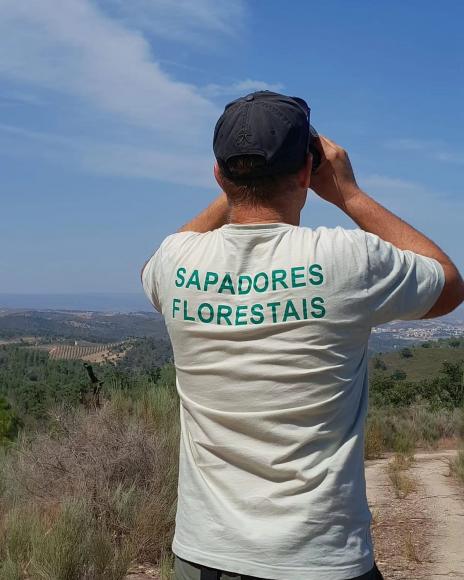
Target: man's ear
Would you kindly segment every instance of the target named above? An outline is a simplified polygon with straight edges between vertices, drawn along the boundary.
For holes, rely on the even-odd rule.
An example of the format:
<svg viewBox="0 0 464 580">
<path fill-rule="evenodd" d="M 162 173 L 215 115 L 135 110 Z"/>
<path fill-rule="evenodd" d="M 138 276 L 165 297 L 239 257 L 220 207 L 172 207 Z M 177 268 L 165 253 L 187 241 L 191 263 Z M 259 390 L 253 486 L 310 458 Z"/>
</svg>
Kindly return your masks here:
<svg viewBox="0 0 464 580">
<path fill-rule="evenodd" d="M 223 189 L 222 178 L 219 166 L 218 165 L 217 160 L 214 165 L 214 172 L 215 178 L 222 191 Z"/>
<path fill-rule="evenodd" d="M 310 186 L 311 177 L 312 165 L 313 158 L 311 153 L 308 153 L 306 160 L 303 166 L 298 173 L 298 182 L 301 187 L 307 190 Z"/>
</svg>

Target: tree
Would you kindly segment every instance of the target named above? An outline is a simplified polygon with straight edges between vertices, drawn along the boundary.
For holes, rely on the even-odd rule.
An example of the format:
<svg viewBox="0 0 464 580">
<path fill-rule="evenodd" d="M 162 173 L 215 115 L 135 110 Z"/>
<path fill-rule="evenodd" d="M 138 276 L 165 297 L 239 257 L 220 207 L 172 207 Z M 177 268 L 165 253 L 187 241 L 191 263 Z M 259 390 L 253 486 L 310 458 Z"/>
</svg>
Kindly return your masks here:
<svg viewBox="0 0 464 580">
<path fill-rule="evenodd" d="M 406 347 L 405 347 L 401 349 L 400 353 L 401 357 L 405 358 L 409 358 L 413 357 L 413 354 L 410 348 Z"/>
<path fill-rule="evenodd" d="M 443 387 L 447 392 L 450 401 L 453 406 L 458 407 L 464 404 L 464 361 L 462 360 L 456 363 L 451 363 L 447 361 L 443 362 L 441 371 L 445 377 L 441 378 Z"/>
<path fill-rule="evenodd" d="M 0 444 L 6 440 L 13 440 L 16 436 L 21 425 L 21 422 L 14 412 L 12 411 L 11 406 L 5 398 L 0 397 Z"/>
</svg>

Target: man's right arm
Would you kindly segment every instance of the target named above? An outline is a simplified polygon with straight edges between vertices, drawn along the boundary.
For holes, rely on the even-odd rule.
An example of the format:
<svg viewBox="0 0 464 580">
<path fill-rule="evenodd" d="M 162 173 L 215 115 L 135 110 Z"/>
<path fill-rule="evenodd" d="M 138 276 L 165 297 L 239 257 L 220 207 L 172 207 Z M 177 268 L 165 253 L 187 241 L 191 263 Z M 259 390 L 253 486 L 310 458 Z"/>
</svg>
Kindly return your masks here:
<svg viewBox="0 0 464 580">
<path fill-rule="evenodd" d="M 445 282 L 442 292 L 432 308 L 421 318 L 431 318 L 443 315 L 452 311 L 464 301 L 464 282 L 457 268 L 448 256 L 431 240 L 410 225 L 377 202 L 359 188 L 356 182 L 348 155 L 342 148 L 327 138 L 320 136 L 320 142 L 319 147 L 322 153 L 322 163 L 317 172 L 311 176 L 311 188 L 322 198 L 336 205 L 350 217 L 362 229 L 378 236 L 402 250 L 409 250 L 421 255 L 437 260 L 442 266 L 445 276 Z"/>
</svg>

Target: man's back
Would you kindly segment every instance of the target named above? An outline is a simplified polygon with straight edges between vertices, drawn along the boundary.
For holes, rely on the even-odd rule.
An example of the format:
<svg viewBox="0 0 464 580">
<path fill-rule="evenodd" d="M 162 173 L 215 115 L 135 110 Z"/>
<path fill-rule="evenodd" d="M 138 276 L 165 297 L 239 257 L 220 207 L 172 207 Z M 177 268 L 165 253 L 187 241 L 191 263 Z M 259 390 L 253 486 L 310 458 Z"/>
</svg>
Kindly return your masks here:
<svg viewBox="0 0 464 580">
<path fill-rule="evenodd" d="M 363 462 L 363 428 L 367 406 L 367 341 L 372 326 L 396 318 L 418 318 L 429 310 L 439 296 L 445 279 L 439 262 L 398 248 L 363 230 L 321 227 L 314 230 L 279 222 L 263 224 L 228 224 L 207 233 L 183 232 L 168 237 L 144 269 L 144 288 L 154 305 L 163 312 L 173 347 L 180 400 L 181 436 L 178 510 L 173 550 L 180 558 L 263 578 L 311 579 L 351 578 L 369 571 L 373 565 L 369 510 L 366 502 Z"/>
</svg>

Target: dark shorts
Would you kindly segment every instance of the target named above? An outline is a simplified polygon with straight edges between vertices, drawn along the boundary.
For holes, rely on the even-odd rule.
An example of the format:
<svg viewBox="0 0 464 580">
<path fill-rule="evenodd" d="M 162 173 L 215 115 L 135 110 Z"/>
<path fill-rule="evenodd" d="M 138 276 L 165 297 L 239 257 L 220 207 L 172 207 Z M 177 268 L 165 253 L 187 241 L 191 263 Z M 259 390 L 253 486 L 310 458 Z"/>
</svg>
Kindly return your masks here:
<svg viewBox="0 0 464 580">
<path fill-rule="evenodd" d="M 218 570 L 192 562 L 183 559 L 175 555 L 174 566 L 175 575 L 173 580 L 267 580 L 262 578 L 258 578 L 253 576 L 243 575 L 228 571 Z M 375 564 L 372 570 L 351 580 L 383 580 L 383 577 Z"/>
</svg>

